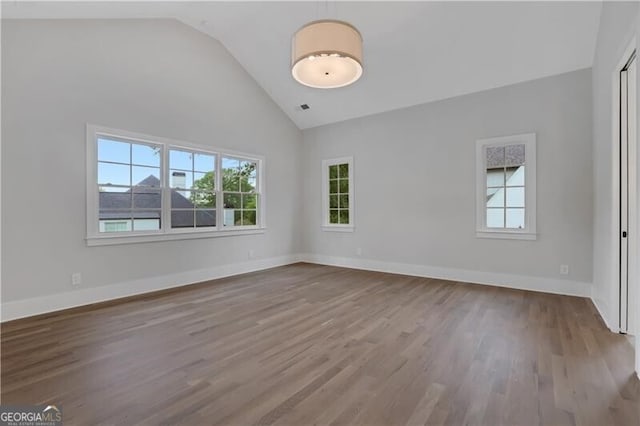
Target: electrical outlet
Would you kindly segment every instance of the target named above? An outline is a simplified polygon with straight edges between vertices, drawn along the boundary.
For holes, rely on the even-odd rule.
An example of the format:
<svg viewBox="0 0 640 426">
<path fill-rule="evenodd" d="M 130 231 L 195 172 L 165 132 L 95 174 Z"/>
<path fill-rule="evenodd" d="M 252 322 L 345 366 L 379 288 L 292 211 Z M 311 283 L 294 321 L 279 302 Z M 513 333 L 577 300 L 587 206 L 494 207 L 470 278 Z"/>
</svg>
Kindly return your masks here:
<svg viewBox="0 0 640 426">
<path fill-rule="evenodd" d="M 251 249 L 248 252 L 248 258 L 250 259 L 254 259 L 255 257 L 255 250 Z"/>
<path fill-rule="evenodd" d="M 77 287 L 81 285 L 82 281 L 82 277 L 80 272 L 76 272 L 71 275 L 71 285 L 75 287 Z"/>
<path fill-rule="evenodd" d="M 362 248 L 358 247 L 356 250 L 356 254 L 357 256 L 361 256 L 362 254 Z"/>
<path fill-rule="evenodd" d="M 564 275 L 568 275 L 569 273 L 569 266 L 567 265 L 560 265 L 560 274 Z"/>
</svg>

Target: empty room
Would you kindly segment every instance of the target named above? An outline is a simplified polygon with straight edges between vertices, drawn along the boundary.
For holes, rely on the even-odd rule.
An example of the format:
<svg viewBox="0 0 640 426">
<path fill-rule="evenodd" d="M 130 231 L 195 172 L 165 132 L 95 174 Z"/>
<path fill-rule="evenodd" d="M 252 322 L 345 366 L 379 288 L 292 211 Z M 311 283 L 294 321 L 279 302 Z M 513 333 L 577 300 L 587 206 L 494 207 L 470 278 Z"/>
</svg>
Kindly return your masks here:
<svg viewBox="0 0 640 426">
<path fill-rule="evenodd" d="M 1 147 L 0 425 L 481 425 L 640 426 L 640 165 L 637 54 L 640 44 L 640 2 L 333 1 L 269 2 L 217 1 L 65 2 L 1 2 Z"/>
</svg>

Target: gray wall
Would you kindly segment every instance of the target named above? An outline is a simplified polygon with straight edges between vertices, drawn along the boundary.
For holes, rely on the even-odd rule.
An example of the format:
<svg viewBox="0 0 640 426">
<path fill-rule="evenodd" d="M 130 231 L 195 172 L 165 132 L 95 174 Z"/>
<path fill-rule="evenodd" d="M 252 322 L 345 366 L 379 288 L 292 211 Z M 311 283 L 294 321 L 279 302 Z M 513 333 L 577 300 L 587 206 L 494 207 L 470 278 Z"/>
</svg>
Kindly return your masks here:
<svg viewBox="0 0 640 426">
<path fill-rule="evenodd" d="M 548 278 L 555 280 L 571 280 L 584 283 L 584 294 L 588 294 L 592 275 L 592 218 L 591 71 L 587 69 L 552 77 L 321 127 L 304 131 L 305 201 L 307 224 L 305 248 L 309 253 L 354 258 L 358 248 L 362 248 L 362 258 L 382 261 Z M 475 237 L 475 139 L 528 132 L 537 132 L 537 221 L 538 239 L 534 241 L 480 239 Z M 321 231 L 321 161 L 326 158 L 354 155 L 355 183 L 355 232 L 351 234 Z M 559 274 L 560 264 L 570 265 L 570 274 L 564 277 Z"/>
<path fill-rule="evenodd" d="M 612 164 L 614 160 L 612 156 L 613 125 L 612 120 L 612 97 L 614 69 L 622 58 L 625 50 L 636 33 L 639 5 L 635 2 L 604 2 L 601 17 L 593 68 L 593 112 L 594 222 L 593 233 L 594 237 L 593 268 L 593 298 L 610 325 L 618 326 L 617 317 L 618 291 L 617 272 L 618 264 L 612 260 L 617 249 L 617 211 L 613 209 L 614 180 L 619 178 L 613 175 Z"/>
<path fill-rule="evenodd" d="M 358 247 L 364 259 L 590 283 L 592 276 L 592 216 L 591 71 L 585 70 L 312 129 L 301 133 L 217 41 L 174 21 L 41 21 L 4 21 L 2 27 L 3 140 L 2 165 L 2 302 L 70 292 L 70 273 L 83 272 L 83 287 L 96 287 L 245 261 L 251 248 L 262 259 L 304 252 L 355 259 Z M 267 232 L 263 235 L 87 248 L 85 241 L 85 126 L 86 122 L 197 143 L 266 155 Z M 475 139 L 535 131 L 538 137 L 538 241 L 489 240 L 475 238 Z M 339 234 L 321 231 L 321 159 L 349 155 L 355 158 L 356 232 Z M 559 276 L 559 264 L 569 264 L 570 275 Z"/>
<path fill-rule="evenodd" d="M 3 21 L 2 26 L 2 230 L 2 298 L 4 302 L 71 291 L 70 274 L 79 270 L 83 275 L 83 287 L 93 287 L 246 261 L 251 248 L 258 259 L 291 254 L 300 251 L 300 218 L 298 208 L 301 185 L 295 177 L 302 171 L 295 159 L 301 155 L 301 133 L 224 48 L 220 43 L 178 22 L 157 20 L 89 21 L 39 21 Z M 86 122 L 100 125 L 262 155 L 266 156 L 267 233 L 259 235 L 88 248 L 85 243 L 85 126 Z"/>
</svg>

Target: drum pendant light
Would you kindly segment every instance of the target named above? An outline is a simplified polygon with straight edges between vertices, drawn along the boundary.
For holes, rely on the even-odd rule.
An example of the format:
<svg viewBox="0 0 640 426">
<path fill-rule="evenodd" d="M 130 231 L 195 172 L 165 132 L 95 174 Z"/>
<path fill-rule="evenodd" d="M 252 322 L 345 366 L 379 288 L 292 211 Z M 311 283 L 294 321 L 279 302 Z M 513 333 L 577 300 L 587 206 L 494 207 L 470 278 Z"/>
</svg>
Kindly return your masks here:
<svg viewBox="0 0 640 426">
<path fill-rule="evenodd" d="M 291 72 L 294 79 L 305 86 L 328 89 L 342 87 L 352 84 L 360 78 L 363 72 L 362 49 L 362 37 L 359 31 L 349 23 L 335 20 L 322 20 L 308 23 L 294 34 L 292 42 Z"/>
</svg>

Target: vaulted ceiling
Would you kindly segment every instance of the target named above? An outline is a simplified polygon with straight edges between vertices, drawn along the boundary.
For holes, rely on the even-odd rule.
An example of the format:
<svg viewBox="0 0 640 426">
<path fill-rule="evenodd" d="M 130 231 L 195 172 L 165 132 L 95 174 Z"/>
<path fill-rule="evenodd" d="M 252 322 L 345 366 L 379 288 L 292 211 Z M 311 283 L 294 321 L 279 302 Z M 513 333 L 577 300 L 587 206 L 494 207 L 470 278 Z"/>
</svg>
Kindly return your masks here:
<svg viewBox="0 0 640 426">
<path fill-rule="evenodd" d="M 2 2 L 2 18 L 172 18 L 177 19 L 219 40 L 294 122 L 302 129 L 489 89 L 588 67 L 592 65 L 600 17 L 601 2 L 348 2 L 336 1 L 270 2 L 238 2 L 28 2 Z M 329 90 L 312 89 L 299 85 L 290 75 L 290 44 L 292 34 L 308 21 L 327 18 L 345 20 L 356 26 L 363 34 L 365 70 L 363 77 L 351 87 Z M 298 106 L 305 103 L 311 107 L 305 112 Z"/>
</svg>

